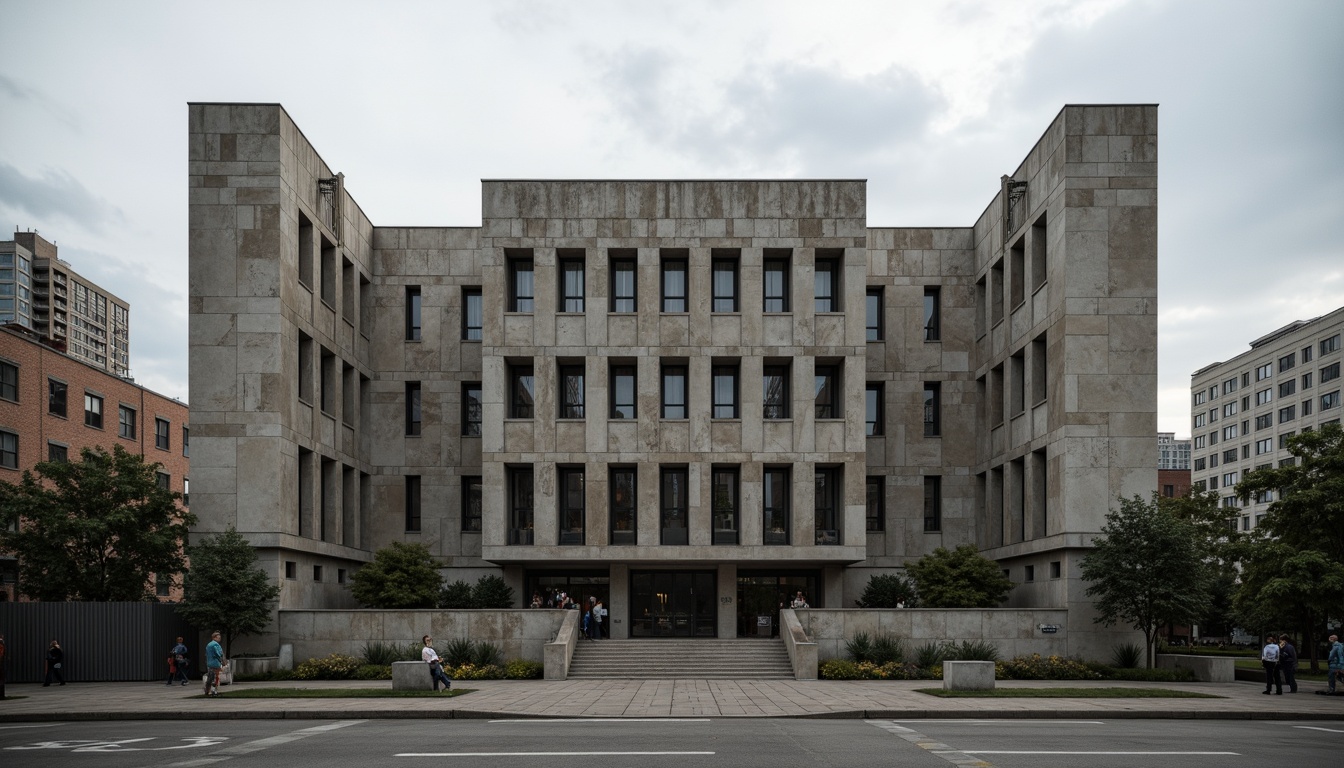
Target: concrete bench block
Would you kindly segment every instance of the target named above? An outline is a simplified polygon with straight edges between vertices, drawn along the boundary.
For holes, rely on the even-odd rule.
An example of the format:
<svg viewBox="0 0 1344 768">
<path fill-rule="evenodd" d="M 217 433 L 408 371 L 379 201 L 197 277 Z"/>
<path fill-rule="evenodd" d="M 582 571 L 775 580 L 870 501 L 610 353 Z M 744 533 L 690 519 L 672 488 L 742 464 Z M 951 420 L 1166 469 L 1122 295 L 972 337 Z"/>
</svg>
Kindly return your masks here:
<svg viewBox="0 0 1344 768">
<path fill-rule="evenodd" d="M 1230 683 L 1235 681 L 1235 657 L 1225 657 L 1173 654 L 1157 654 L 1156 659 L 1157 668 L 1173 669 L 1180 668 L 1190 669 L 1194 674 L 1196 680 L 1200 682 Z M 1263 673 L 1256 669 L 1257 679 L 1263 679 Z"/>
<path fill-rule="evenodd" d="M 944 661 L 943 666 L 943 690 L 991 690 L 995 688 L 995 667 L 994 662 L 986 661 Z"/>
<path fill-rule="evenodd" d="M 400 661 L 392 663 L 392 690 L 433 690 L 433 683 L 429 670 L 428 664 L 422 661 Z"/>
</svg>

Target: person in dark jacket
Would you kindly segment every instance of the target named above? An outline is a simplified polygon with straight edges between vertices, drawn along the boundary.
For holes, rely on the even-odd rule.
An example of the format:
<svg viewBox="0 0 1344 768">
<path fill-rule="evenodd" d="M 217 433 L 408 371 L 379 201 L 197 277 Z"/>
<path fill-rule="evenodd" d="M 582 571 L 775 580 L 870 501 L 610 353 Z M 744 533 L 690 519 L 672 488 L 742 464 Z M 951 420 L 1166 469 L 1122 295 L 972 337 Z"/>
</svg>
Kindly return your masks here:
<svg viewBox="0 0 1344 768">
<path fill-rule="evenodd" d="M 63 652 L 57 640 L 52 640 L 45 657 L 46 671 L 43 687 L 48 687 L 54 678 L 62 686 L 66 685 L 63 675 Z"/>
<path fill-rule="evenodd" d="M 1296 650 L 1287 634 L 1280 634 L 1280 667 L 1282 672 L 1284 684 L 1289 687 L 1289 693 L 1297 693 L 1295 674 L 1298 658 Z"/>
</svg>

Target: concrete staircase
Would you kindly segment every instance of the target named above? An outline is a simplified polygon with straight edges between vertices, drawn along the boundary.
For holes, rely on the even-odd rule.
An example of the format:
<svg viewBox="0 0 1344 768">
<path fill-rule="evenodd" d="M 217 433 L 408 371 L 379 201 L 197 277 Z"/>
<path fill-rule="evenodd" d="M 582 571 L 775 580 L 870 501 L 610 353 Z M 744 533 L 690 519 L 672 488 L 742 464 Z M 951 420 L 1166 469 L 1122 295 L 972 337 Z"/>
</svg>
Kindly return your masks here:
<svg viewBox="0 0 1344 768">
<path fill-rule="evenodd" d="M 792 679 L 794 675 L 783 641 L 778 639 L 644 639 L 591 641 L 581 638 L 573 653 L 569 677 L 577 679 Z"/>
</svg>

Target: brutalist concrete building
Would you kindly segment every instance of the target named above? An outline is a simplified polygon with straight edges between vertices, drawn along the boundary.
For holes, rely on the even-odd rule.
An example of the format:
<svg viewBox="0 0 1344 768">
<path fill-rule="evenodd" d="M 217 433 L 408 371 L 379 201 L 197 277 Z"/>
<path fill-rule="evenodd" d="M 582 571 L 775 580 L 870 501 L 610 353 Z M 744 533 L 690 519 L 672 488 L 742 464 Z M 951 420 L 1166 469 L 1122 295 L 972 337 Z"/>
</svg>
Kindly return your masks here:
<svg viewBox="0 0 1344 768">
<path fill-rule="evenodd" d="M 422 542 L 441 560 L 449 581 L 501 573 L 521 595 L 597 595 L 608 605 L 614 637 L 729 637 L 772 632 L 758 619 L 798 590 L 816 607 L 851 607 L 870 575 L 899 569 L 937 547 L 973 543 L 1017 581 L 1009 606 L 1067 607 L 1078 648 L 1094 630 L 1076 563 L 1118 495 L 1150 494 L 1156 485 L 1156 106 L 1065 106 L 1016 170 L 985 169 L 1001 188 L 975 223 L 955 228 L 871 227 L 863 180 L 483 180 L 480 227 L 378 227 L 362 213 L 343 176 L 322 158 L 279 104 L 191 104 L 190 119 L 191 394 L 195 504 L 203 532 L 237 526 L 282 586 L 281 607 L 353 607 L 346 580 L 375 550 L 393 542 Z"/>
</svg>

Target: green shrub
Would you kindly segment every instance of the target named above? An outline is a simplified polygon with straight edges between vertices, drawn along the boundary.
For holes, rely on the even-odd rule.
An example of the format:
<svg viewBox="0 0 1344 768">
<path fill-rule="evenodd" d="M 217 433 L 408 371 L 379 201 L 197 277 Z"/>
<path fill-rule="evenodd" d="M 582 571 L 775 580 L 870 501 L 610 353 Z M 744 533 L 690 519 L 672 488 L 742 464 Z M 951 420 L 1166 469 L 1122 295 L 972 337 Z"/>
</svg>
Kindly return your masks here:
<svg viewBox="0 0 1344 768">
<path fill-rule="evenodd" d="M 391 665 L 364 664 L 360 666 L 356 671 L 354 679 L 367 680 L 376 680 L 383 679 L 390 680 L 392 676 Z"/>
<path fill-rule="evenodd" d="M 913 607 L 915 600 L 915 590 L 912 582 L 895 573 L 871 576 L 861 596 L 856 602 L 857 607 L 866 608 L 890 609 L 900 607 Z"/>
<path fill-rule="evenodd" d="M 905 654 L 903 642 L 896 636 L 884 633 L 880 633 L 873 639 L 870 660 L 876 664 L 881 665 L 893 663 L 902 663 Z"/>
<path fill-rule="evenodd" d="M 870 658 L 872 650 L 872 643 L 870 635 L 865 632 L 859 632 L 851 639 L 846 642 L 846 651 L 850 658 L 856 662 L 866 661 Z"/>
<path fill-rule="evenodd" d="M 474 607 L 471 585 L 464 581 L 458 580 L 444 586 L 440 591 L 438 601 L 438 607 L 442 609 L 469 609 Z"/>
<path fill-rule="evenodd" d="M 372 641 L 365 644 L 362 650 L 362 658 L 365 663 L 370 665 L 389 666 L 394 662 L 398 661 L 421 660 L 421 645 L 413 643 L 405 645 L 399 645 L 395 643 L 379 641 Z"/>
<path fill-rule="evenodd" d="M 503 670 L 497 665 L 479 666 L 469 663 L 465 663 L 453 668 L 448 674 L 453 680 L 476 680 L 499 679 L 503 676 Z"/>
<path fill-rule="evenodd" d="M 1130 669 L 1137 668 L 1145 656 L 1143 647 L 1134 643 L 1125 643 L 1113 647 L 1111 661 L 1113 666 L 1122 669 Z"/>
<path fill-rule="evenodd" d="M 984 641 L 962 641 L 958 643 L 949 643 L 944 646 L 943 661 L 999 661 L 999 655 L 997 646 L 990 642 Z"/>
<path fill-rule="evenodd" d="M 362 664 L 360 660 L 347 655 L 333 653 L 325 657 L 309 659 L 301 663 L 294 671 L 293 679 L 308 680 L 338 680 L 355 679 Z"/>
<path fill-rule="evenodd" d="M 842 680 L 905 680 L 936 679 L 930 670 L 921 670 L 912 664 L 895 661 L 878 664 L 871 661 L 856 662 L 845 659 L 831 659 L 820 663 L 818 669 L 819 679 Z"/>
<path fill-rule="evenodd" d="M 929 642 L 918 647 L 915 653 L 914 664 L 921 669 L 929 669 L 939 664 L 944 660 L 949 649 L 949 644 L 936 642 Z"/>
<path fill-rule="evenodd" d="M 472 607 L 480 609 L 493 609 L 510 608 L 514 606 L 514 597 L 513 590 L 501 577 L 494 575 L 487 575 L 480 578 L 472 589 Z"/>
<path fill-rule="evenodd" d="M 502 661 L 502 652 L 498 646 L 488 642 L 481 641 L 474 644 L 472 652 L 471 663 L 477 667 L 481 667 L 498 666 Z"/>
<path fill-rule="evenodd" d="M 1063 657 L 1052 655 L 1045 658 L 1039 654 L 1033 654 L 1029 656 L 1019 656 L 1009 660 L 997 662 L 995 666 L 996 679 L 1034 680 L 1083 680 L 1100 679 L 1101 675 L 1080 659 Z"/>
<path fill-rule="evenodd" d="M 474 657 L 474 644 L 470 639 L 458 638 L 449 642 L 441 656 L 447 666 L 455 667 L 471 663 Z"/>
<path fill-rule="evenodd" d="M 503 666 L 503 678 L 508 679 L 542 679 L 544 671 L 543 663 L 526 660 L 516 659 L 508 662 Z"/>
<path fill-rule="evenodd" d="M 858 664 L 852 661 L 841 659 L 831 659 L 819 663 L 818 674 L 819 679 L 838 680 L 848 680 L 861 679 Z"/>
</svg>

